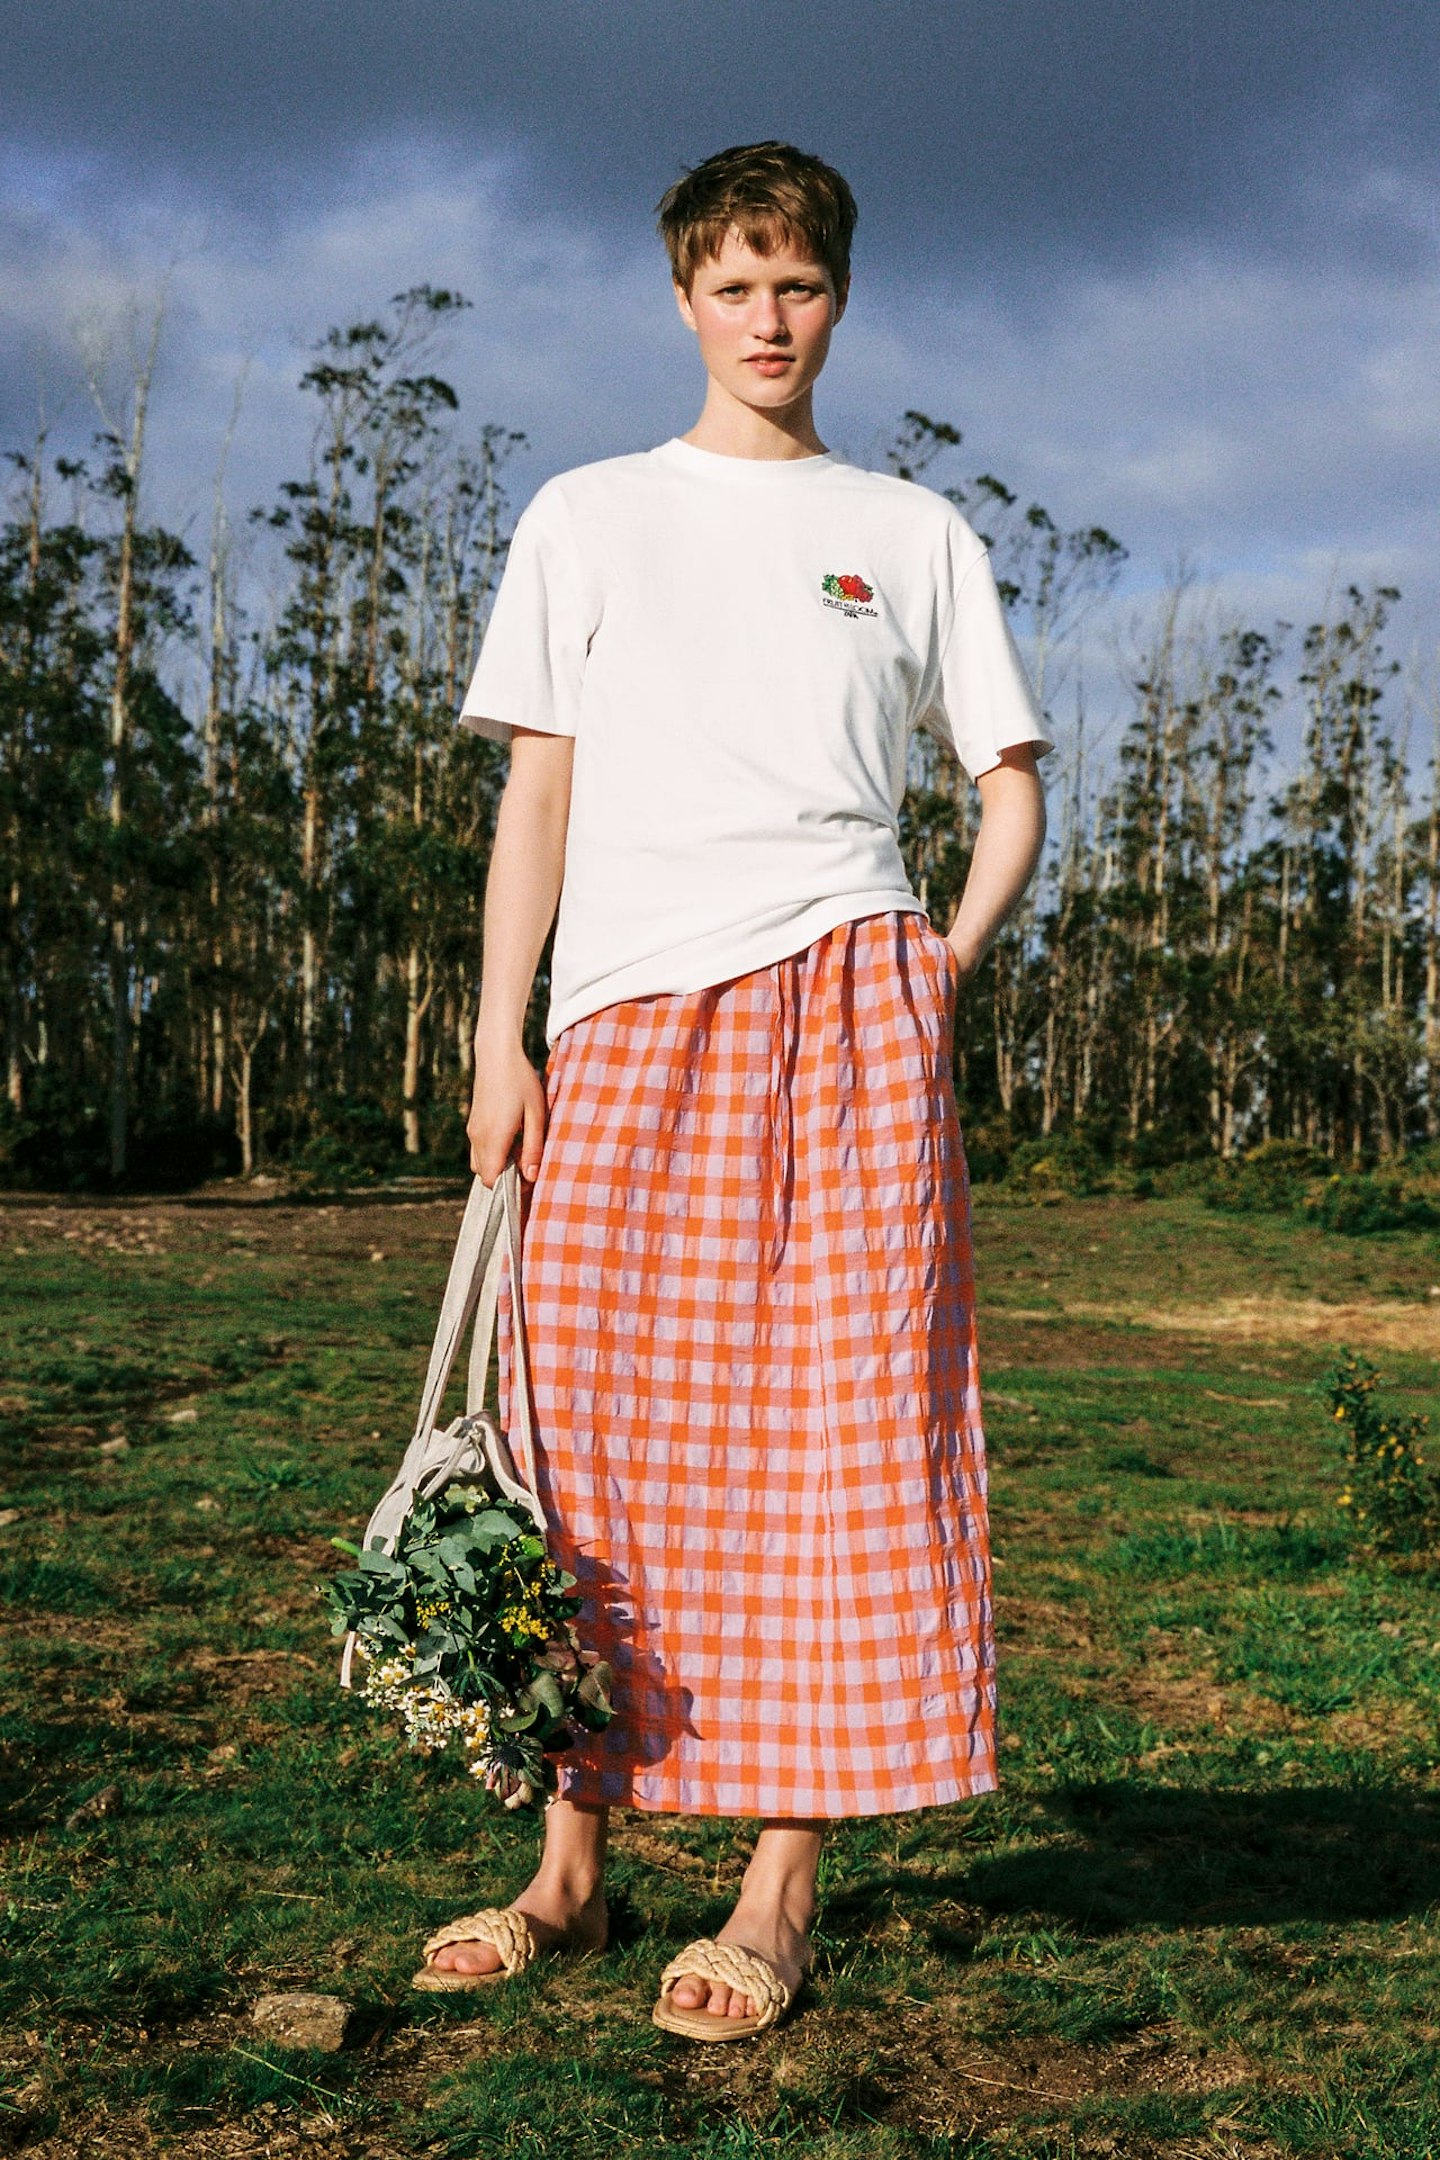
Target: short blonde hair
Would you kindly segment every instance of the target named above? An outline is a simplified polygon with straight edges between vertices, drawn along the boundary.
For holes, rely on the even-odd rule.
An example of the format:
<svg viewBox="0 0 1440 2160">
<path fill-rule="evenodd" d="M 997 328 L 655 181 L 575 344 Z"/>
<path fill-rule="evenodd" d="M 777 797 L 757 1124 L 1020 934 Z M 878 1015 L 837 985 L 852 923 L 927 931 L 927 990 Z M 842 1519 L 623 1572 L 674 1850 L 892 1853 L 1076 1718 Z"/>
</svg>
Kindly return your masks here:
<svg viewBox="0 0 1440 2160">
<path fill-rule="evenodd" d="M 821 159 L 778 140 L 721 150 L 691 169 L 667 190 L 657 207 L 658 228 L 666 246 L 675 283 L 688 293 L 699 264 L 718 255 L 732 227 L 757 253 L 768 254 L 786 244 L 804 248 L 825 265 L 839 293 L 849 277 L 851 242 L 857 218 L 855 198 L 843 177 Z"/>
</svg>

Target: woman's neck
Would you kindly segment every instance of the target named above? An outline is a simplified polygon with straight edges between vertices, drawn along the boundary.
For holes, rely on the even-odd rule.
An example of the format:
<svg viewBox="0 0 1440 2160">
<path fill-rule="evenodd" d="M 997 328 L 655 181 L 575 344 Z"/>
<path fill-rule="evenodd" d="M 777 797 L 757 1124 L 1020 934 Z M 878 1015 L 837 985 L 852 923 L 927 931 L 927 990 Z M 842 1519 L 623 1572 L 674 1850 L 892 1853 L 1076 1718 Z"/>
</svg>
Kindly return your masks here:
<svg viewBox="0 0 1440 2160">
<path fill-rule="evenodd" d="M 793 460 L 826 453 L 826 448 L 815 429 L 809 391 L 792 405 L 772 413 L 748 405 L 719 388 L 712 380 L 702 412 L 688 433 L 680 438 L 695 447 L 720 455 L 761 460 Z"/>
</svg>

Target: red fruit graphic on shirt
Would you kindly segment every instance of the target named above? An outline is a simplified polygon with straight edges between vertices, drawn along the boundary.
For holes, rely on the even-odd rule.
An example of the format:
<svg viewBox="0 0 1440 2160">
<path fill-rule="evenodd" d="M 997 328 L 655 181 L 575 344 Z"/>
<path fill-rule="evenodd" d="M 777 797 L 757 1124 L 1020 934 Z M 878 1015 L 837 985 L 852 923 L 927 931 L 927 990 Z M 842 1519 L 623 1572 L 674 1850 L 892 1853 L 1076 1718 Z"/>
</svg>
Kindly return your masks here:
<svg viewBox="0 0 1440 2160">
<path fill-rule="evenodd" d="M 874 598 L 873 589 L 862 577 L 854 573 L 829 573 L 822 578 L 822 590 L 832 597 L 860 604 L 868 603 Z"/>
</svg>

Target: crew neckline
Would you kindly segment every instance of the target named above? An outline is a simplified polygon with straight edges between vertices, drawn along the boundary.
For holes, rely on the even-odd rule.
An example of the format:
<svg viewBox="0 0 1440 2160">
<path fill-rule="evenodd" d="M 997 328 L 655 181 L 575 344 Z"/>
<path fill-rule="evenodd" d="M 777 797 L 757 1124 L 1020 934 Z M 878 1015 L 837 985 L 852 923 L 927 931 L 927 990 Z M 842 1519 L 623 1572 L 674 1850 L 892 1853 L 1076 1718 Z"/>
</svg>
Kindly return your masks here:
<svg viewBox="0 0 1440 2160">
<path fill-rule="evenodd" d="M 780 476 L 808 476 L 837 467 L 842 461 L 833 450 L 798 458 L 750 458 L 711 451 L 674 436 L 657 446 L 654 454 L 692 471 L 743 484 L 768 484 Z"/>
</svg>

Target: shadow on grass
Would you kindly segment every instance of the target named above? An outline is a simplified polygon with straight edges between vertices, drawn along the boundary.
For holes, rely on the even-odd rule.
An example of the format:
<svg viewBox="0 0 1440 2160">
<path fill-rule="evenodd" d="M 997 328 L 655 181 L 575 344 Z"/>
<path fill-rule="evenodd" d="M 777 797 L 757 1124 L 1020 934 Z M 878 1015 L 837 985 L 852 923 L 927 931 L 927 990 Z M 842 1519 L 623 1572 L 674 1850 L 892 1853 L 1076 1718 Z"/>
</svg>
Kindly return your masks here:
<svg viewBox="0 0 1440 2160">
<path fill-rule="evenodd" d="M 1440 1900 L 1440 1794 L 1318 1786 L 1287 1792 L 1186 1791 L 1117 1781 L 1070 1785 L 1038 1799 L 1056 1834 L 1027 1848 L 979 1855 L 964 1873 L 880 1879 L 842 1891 L 828 1902 L 832 1920 L 877 1918 L 896 1908 L 923 1921 L 924 1909 L 950 1897 L 984 1913 L 1058 1920 L 1090 1936 L 1116 1935 L 1132 1929 L 1384 1920 L 1421 1912 Z M 965 1949 L 965 1930 L 939 1930 L 937 1948 Z"/>
</svg>

